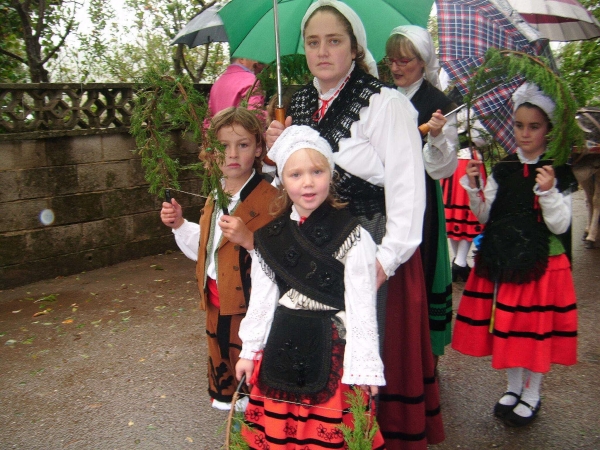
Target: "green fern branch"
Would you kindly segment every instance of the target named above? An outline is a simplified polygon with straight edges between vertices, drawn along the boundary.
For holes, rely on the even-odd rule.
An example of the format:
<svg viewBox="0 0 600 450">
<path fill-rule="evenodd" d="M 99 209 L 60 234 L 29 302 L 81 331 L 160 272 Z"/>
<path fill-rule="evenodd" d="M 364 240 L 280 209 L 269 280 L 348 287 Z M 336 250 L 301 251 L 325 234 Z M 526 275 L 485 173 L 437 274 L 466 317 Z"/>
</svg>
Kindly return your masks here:
<svg viewBox="0 0 600 450">
<path fill-rule="evenodd" d="M 166 188 L 180 189 L 179 176 L 183 170 L 190 170 L 202 180 L 201 196 L 207 196 L 216 192 L 216 201 L 219 208 L 226 207 L 229 201 L 228 195 L 224 193 L 221 183 L 222 173 L 219 166 L 224 157 L 224 150 L 213 133 L 204 133 L 203 120 L 207 113 L 206 98 L 193 87 L 190 80 L 184 77 L 174 77 L 162 75 L 168 71 L 160 67 L 146 72 L 138 90 L 132 117 L 130 132 L 136 140 L 137 152 L 141 157 L 141 163 L 145 173 L 145 178 L 149 185 L 149 192 L 163 197 Z M 175 145 L 172 138 L 173 133 L 180 133 L 183 138 L 197 143 L 205 150 L 210 148 L 211 157 L 198 163 L 182 166 L 178 160 L 171 158 L 170 153 Z"/>
<path fill-rule="evenodd" d="M 553 99 L 556 105 L 554 113 L 554 125 L 549 135 L 546 155 L 547 159 L 554 159 L 554 166 L 565 164 L 570 156 L 574 147 L 580 147 L 584 144 L 583 134 L 577 123 L 575 118 L 578 106 L 568 86 L 548 65 L 543 58 L 533 56 L 523 52 L 508 50 L 489 49 L 486 54 L 484 62 L 475 72 L 468 84 L 468 93 L 465 97 L 465 101 L 470 109 L 478 96 L 518 75 L 522 76 L 527 81 L 537 85 L 544 93 Z"/>
</svg>

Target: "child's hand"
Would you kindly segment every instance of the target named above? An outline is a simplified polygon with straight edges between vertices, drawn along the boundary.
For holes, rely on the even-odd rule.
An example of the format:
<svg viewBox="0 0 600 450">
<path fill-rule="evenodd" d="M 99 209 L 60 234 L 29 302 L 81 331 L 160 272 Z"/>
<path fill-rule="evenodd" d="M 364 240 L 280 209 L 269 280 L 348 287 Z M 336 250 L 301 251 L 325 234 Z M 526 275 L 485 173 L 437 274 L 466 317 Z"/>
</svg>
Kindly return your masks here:
<svg viewBox="0 0 600 450">
<path fill-rule="evenodd" d="M 285 124 L 282 124 L 274 119 L 269 126 L 265 134 L 265 138 L 267 147 L 270 148 L 272 147 L 279 136 L 284 130 L 292 124 L 292 117 L 288 116 L 285 121 Z"/>
<path fill-rule="evenodd" d="M 442 131 L 443 126 L 446 124 L 447 120 L 439 108 L 432 116 L 428 123 L 427 123 L 430 129 L 429 134 L 433 137 L 437 137 Z"/>
<path fill-rule="evenodd" d="M 480 175 L 480 169 L 483 163 L 483 162 L 479 160 L 475 160 L 471 159 L 467 164 L 465 171 L 469 179 L 469 187 L 473 188 L 477 188 L 477 184 L 476 180 Z"/>
<path fill-rule="evenodd" d="M 240 217 L 231 216 L 227 215 L 223 215 L 218 223 L 223 233 L 223 236 L 229 240 L 229 241 L 242 246 L 247 250 L 254 250 L 254 241 L 253 234 L 247 227 Z"/>
<path fill-rule="evenodd" d="M 164 224 L 169 227 L 176 229 L 180 227 L 184 222 L 182 215 L 182 211 L 181 204 L 180 206 L 173 197 L 171 203 L 167 202 L 162 202 L 162 208 L 160 214 L 161 219 Z"/>
<path fill-rule="evenodd" d="M 254 369 L 254 361 L 249 359 L 240 358 L 235 367 L 236 377 L 237 380 L 240 381 L 243 375 L 246 375 L 246 384 L 249 385 L 251 384 L 249 382 L 252 376 Z"/>
<path fill-rule="evenodd" d="M 548 191 L 554 187 L 555 173 L 553 168 L 551 165 L 547 165 L 540 168 L 535 169 L 538 173 L 535 180 L 539 187 L 539 191 L 542 192 Z"/>
<path fill-rule="evenodd" d="M 376 396 L 378 393 L 378 386 L 372 385 L 374 386 L 363 385 L 359 385 L 360 389 L 364 391 L 367 394 L 371 394 L 372 396 Z"/>
<path fill-rule="evenodd" d="M 380 288 L 387 279 L 387 276 L 380 262 L 377 259 L 376 264 L 376 276 L 377 290 Z"/>
</svg>

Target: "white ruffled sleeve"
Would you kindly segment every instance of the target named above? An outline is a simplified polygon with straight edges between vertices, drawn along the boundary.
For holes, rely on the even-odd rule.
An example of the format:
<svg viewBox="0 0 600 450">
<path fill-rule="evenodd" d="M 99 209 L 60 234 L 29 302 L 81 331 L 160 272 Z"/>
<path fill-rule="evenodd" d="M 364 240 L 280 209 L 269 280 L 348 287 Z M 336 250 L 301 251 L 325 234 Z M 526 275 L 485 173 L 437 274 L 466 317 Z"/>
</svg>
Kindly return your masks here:
<svg viewBox="0 0 600 450">
<path fill-rule="evenodd" d="M 423 157 L 425 169 L 432 179 L 437 180 L 449 177 L 453 175 L 458 165 L 457 151 L 458 147 L 458 139 L 456 114 L 451 114 L 447 119 L 446 123 L 442 129 L 442 131 L 437 137 L 433 137 L 429 133 L 427 142 L 423 148 Z"/>
<path fill-rule="evenodd" d="M 462 176 L 459 181 L 460 185 L 468 192 L 470 203 L 470 208 L 474 215 L 476 216 L 480 223 L 486 223 L 489 217 L 489 213 L 492 205 L 495 199 L 498 188 L 498 186 L 492 174 L 487 177 L 485 186 L 483 189 L 483 200 L 480 196 L 481 188 L 473 188 L 469 187 L 469 179 L 467 175 Z"/>
<path fill-rule="evenodd" d="M 249 252 L 252 258 L 251 272 L 252 288 L 247 313 L 240 325 L 239 336 L 242 341 L 242 349 L 240 354 L 240 358 L 249 359 L 254 359 L 256 353 L 263 350 L 268 337 L 279 298 L 279 290 L 277 284 L 268 277 L 264 271 L 262 266 L 264 262 L 257 251 L 253 250 Z"/>
<path fill-rule="evenodd" d="M 178 229 L 172 229 L 177 244 L 181 251 L 191 260 L 197 261 L 198 257 L 200 230 L 199 224 L 187 221 L 185 218 L 183 223 Z"/>
<path fill-rule="evenodd" d="M 383 371 L 383 364 L 379 354 L 379 343 L 376 313 L 376 245 L 368 232 L 361 227 L 360 232 L 360 238 L 348 252 L 345 259 L 344 283 L 345 281 L 346 342 L 342 382 L 347 384 L 384 386 L 385 382 Z"/>
</svg>

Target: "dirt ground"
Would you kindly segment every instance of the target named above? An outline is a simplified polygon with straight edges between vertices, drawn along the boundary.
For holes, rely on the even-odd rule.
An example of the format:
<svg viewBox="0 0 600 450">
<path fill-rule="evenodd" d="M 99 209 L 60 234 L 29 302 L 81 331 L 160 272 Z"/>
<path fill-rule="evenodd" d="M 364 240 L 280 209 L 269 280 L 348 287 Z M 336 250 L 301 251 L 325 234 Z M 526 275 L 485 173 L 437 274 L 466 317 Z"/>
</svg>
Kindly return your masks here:
<svg viewBox="0 0 600 450">
<path fill-rule="evenodd" d="M 206 351 L 204 337 L 204 316 L 197 306 L 197 288 L 194 279 L 194 264 L 179 253 L 171 253 L 132 261 L 78 275 L 50 280 L 0 292 L 0 449 L 187 449 L 218 450 L 225 441 L 221 429 L 227 414 L 210 408 L 206 391 Z M 578 297 L 579 319 L 579 363 L 571 367 L 554 366 L 542 384 L 543 404 L 539 417 L 531 426 L 523 429 L 508 429 L 491 414 L 494 404 L 505 389 L 505 374 L 491 369 L 489 358 L 470 358 L 448 349 L 439 366 L 443 414 L 447 438 L 442 444 L 430 447 L 437 450 L 462 449 L 600 449 L 600 346 L 594 327 L 600 320 L 600 249 L 586 251 L 580 241 L 585 219 L 583 196 L 581 192 L 574 195 L 573 270 Z M 464 284 L 456 283 L 454 287 L 455 309 Z"/>
</svg>

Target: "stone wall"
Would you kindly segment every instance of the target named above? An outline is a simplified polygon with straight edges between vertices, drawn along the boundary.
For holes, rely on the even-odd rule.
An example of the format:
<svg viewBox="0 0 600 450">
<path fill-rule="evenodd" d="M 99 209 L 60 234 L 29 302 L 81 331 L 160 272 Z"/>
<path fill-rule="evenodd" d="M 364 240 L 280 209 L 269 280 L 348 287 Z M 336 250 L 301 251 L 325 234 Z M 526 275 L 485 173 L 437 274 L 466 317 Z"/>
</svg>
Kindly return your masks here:
<svg viewBox="0 0 600 450">
<path fill-rule="evenodd" d="M 149 193 L 139 157 L 134 154 L 135 143 L 132 137 L 125 133 L 52 137 L 30 140 L 0 140 L 0 289 L 5 289 L 48 278 L 73 274 L 176 248 L 171 230 L 161 223 L 158 212 L 161 207 L 161 199 Z M 197 160 L 198 146 L 175 135 L 176 144 L 173 153 L 183 164 Z M 201 198 L 174 192 L 174 196 L 183 205 L 186 218 L 197 221 L 202 203 Z M 181 180 L 182 191 L 199 192 L 199 180 L 189 176 Z M 54 220 L 49 224 L 46 215 L 39 217 L 43 210 L 54 214 Z"/>
</svg>

